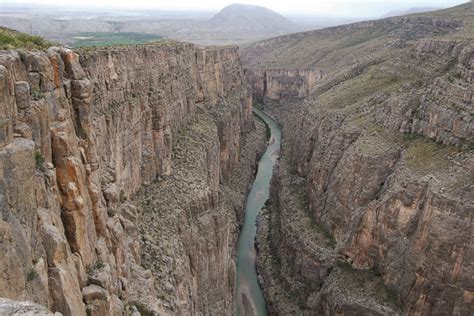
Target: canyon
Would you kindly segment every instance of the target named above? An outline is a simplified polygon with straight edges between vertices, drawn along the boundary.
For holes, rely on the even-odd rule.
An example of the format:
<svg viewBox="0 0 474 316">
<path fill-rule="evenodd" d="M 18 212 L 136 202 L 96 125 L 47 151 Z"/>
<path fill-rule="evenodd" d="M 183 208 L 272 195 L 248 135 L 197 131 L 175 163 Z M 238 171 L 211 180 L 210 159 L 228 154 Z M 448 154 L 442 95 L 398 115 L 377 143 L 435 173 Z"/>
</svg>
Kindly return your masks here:
<svg viewBox="0 0 474 316">
<path fill-rule="evenodd" d="M 0 314 L 26 313 L 79 315 L 227 315 L 235 313 L 237 278 L 237 239 L 244 221 L 246 200 L 267 142 L 268 128 L 251 114 L 256 103 L 281 127 L 281 151 L 273 171 L 269 199 L 257 219 L 256 267 L 269 315 L 470 315 L 474 309 L 474 250 L 473 245 L 474 181 L 473 123 L 474 9 L 471 3 L 446 10 L 360 23 L 278 37 L 239 47 L 202 47 L 187 43 L 171 42 L 77 50 L 53 47 L 46 50 L 0 50 Z"/>
<path fill-rule="evenodd" d="M 258 150 L 264 145 L 264 129 L 252 119 L 252 94 L 244 79 L 236 47 L 213 49 L 198 48 L 190 43 L 108 48 L 77 53 L 61 48 L 51 48 L 46 51 L 5 51 L 1 53 L 1 175 L 2 244 L 0 297 L 32 301 L 67 315 L 120 315 L 125 311 L 145 310 L 156 313 L 227 313 L 233 309 L 233 289 L 235 282 L 235 247 L 239 224 L 243 217 L 243 204 L 248 186 L 251 182 Z"/>
<path fill-rule="evenodd" d="M 272 186 L 272 198 L 262 215 L 257 236 L 258 257 L 257 264 L 270 315 L 471 315 L 474 309 L 472 221 L 474 210 L 474 176 L 472 78 L 474 61 L 472 31 L 473 5 L 469 4 L 429 14 L 360 23 L 266 40 L 244 47 L 241 53 L 247 77 L 259 99 L 266 103 L 265 110 L 282 124 L 283 152 Z"/>
</svg>

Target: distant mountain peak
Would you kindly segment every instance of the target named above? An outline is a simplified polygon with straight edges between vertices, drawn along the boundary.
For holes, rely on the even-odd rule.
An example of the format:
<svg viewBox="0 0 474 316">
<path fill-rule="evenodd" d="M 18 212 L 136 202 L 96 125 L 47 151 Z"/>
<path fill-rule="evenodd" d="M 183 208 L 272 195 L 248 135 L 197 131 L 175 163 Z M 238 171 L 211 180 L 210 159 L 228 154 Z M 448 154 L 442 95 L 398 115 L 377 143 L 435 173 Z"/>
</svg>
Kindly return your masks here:
<svg viewBox="0 0 474 316">
<path fill-rule="evenodd" d="M 215 27 L 220 28 L 228 28 L 253 31 L 266 31 L 270 32 L 279 31 L 293 31 L 298 29 L 298 25 L 280 14 L 270 9 L 260 6 L 235 3 L 225 7 L 208 21 Z"/>
<path fill-rule="evenodd" d="M 411 14 L 422 13 L 439 10 L 441 9 L 437 7 L 415 7 L 406 10 L 392 11 L 382 16 L 382 18 L 386 18 L 391 17 L 405 15 Z"/>
</svg>

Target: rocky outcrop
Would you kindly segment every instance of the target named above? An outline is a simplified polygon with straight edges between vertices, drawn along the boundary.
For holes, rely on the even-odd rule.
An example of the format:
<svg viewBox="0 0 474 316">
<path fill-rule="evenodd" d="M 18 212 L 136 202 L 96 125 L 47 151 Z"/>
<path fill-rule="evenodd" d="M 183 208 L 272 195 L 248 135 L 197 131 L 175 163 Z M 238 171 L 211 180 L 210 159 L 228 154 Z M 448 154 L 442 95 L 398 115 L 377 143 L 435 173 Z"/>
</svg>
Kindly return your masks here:
<svg viewBox="0 0 474 316">
<path fill-rule="evenodd" d="M 308 161 L 305 155 L 306 141 L 298 144 L 294 141 L 302 136 L 303 131 L 309 131 L 295 126 L 301 118 L 295 109 L 301 109 L 300 105 L 293 103 L 289 112 L 286 106 L 273 106 L 273 113 L 284 122 L 284 152 L 272 185 L 272 200 L 262 215 L 258 232 L 258 270 L 262 277 L 262 285 L 267 297 L 270 310 L 276 314 L 300 314 L 304 315 L 342 313 L 342 314 L 393 315 L 399 314 L 400 308 L 390 288 L 386 287 L 380 275 L 371 269 L 356 270 L 348 263 L 339 248 L 341 235 L 350 230 L 345 227 L 332 230 L 314 214 L 314 203 L 322 203 L 320 198 L 309 195 L 309 182 L 313 185 L 324 181 L 321 177 L 317 181 L 303 172 L 296 162 L 304 161 L 307 168 L 312 168 L 314 161 Z M 331 205 L 326 214 L 338 219 L 330 222 L 339 225 L 344 222 L 351 228 L 353 215 L 341 208 L 341 213 L 335 214 Z M 328 141 L 327 157 L 333 157 L 337 160 L 337 153 L 344 155 L 344 143 L 335 141 L 332 134 L 333 144 Z M 328 165 L 329 161 L 323 158 L 319 166 Z M 345 170 L 339 174 L 347 175 Z M 343 207 L 342 201 L 337 207 Z M 349 135 L 342 135 L 341 140 Z M 320 172 L 319 177 L 326 173 Z"/>
<path fill-rule="evenodd" d="M 265 99 L 274 100 L 286 100 L 290 98 L 301 98 L 306 97 L 312 93 L 315 86 L 316 82 L 322 78 L 322 72 L 312 69 L 247 69 L 245 71 L 245 75 L 248 81 L 252 86 L 254 98 L 262 103 Z"/>
<path fill-rule="evenodd" d="M 356 268 L 372 268 L 382 275 L 385 284 L 398 294 L 399 302 L 411 313 L 431 314 L 435 310 L 463 314 L 471 308 L 471 301 L 462 299 L 469 290 L 470 275 L 460 272 L 469 270 L 469 263 L 459 258 L 458 254 L 472 252 L 468 241 L 472 233 L 469 218 L 473 210 L 468 191 L 458 192 L 460 188 L 468 189 L 469 183 L 462 183 L 466 173 L 472 175 L 473 170 L 468 160 L 455 158 L 453 149 L 441 150 L 437 145 L 420 141 L 410 142 L 399 147 L 390 140 L 390 136 L 375 137 L 351 131 L 347 134 L 343 133 L 345 126 L 341 126 L 337 131 L 332 128 L 324 131 L 320 128 L 325 124 L 333 124 L 331 115 L 318 118 L 306 117 L 305 121 L 315 127 L 309 138 L 311 142 L 307 153 L 299 151 L 296 157 L 301 174 L 307 174 L 307 188 L 309 203 L 317 222 L 330 231 L 338 243 L 341 253 L 351 261 Z M 442 168 L 449 156 L 458 163 L 447 170 Z M 432 297 L 434 292 L 438 298 L 443 297 L 442 302 L 425 300 L 424 297 Z M 345 146 L 335 140 L 339 137 L 346 140 Z M 423 279 L 423 285 L 417 286 L 418 280 Z M 419 153 L 420 145 L 427 153 Z M 428 268 L 429 262 L 437 267 Z M 453 275 L 443 279 L 440 275 Z M 437 258 L 436 263 L 432 262 L 433 257 Z M 444 232 L 451 231 L 452 235 Z"/>
<path fill-rule="evenodd" d="M 472 80 L 472 59 L 473 45 L 462 41 L 435 40 L 429 39 L 419 42 L 410 52 L 413 59 L 403 61 L 421 73 L 430 77 L 425 81 L 420 78 L 417 84 L 419 89 L 404 89 L 399 92 L 396 98 L 385 96 L 380 96 L 371 100 L 372 103 L 382 107 L 376 115 L 376 121 L 387 128 L 406 133 L 419 134 L 446 144 L 461 145 L 472 142 L 474 131 L 472 100 L 472 92 L 474 88 Z"/>
<path fill-rule="evenodd" d="M 258 237 L 259 247 L 258 267 L 270 308 L 276 313 L 293 313 L 304 314 L 341 312 L 345 314 L 357 310 L 362 314 L 387 315 L 399 313 L 428 315 L 437 313 L 468 315 L 472 305 L 470 298 L 470 262 L 472 226 L 469 219 L 473 211 L 470 179 L 473 173 L 471 154 L 421 139 L 394 140 L 391 134 L 374 135 L 347 125 L 346 118 L 329 113 L 310 114 L 299 105 L 271 106 L 275 116 L 285 123 L 283 129 L 285 142 L 282 162 L 279 167 L 278 180 L 272 184 L 273 200 L 263 215 Z"/>
<path fill-rule="evenodd" d="M 190 227 L 201 225 L 201 238 L 187 243 L 194 235 L 178 235 L 178 242 L 187 247 L 207 247 L 205 240 L 221 240 L 214 244 L 213 252 L 201 258 L 199 267 L 209 266 L 215 260 L 225 268 L 200 275 L 199 283 L 182 273 L 180 285 L 183 291 L 176 291 L 184 311 L 197 312 L 201 309 L 194 304 L 187 290 L 191 289 L 207 298 L 206 303 L 213 312 L 223 313 L 231 309 L 233 273 L 227 267 L 233 259 L 232 249 L 236 234 L 235 211 L 219 208 L 223 203 L 219 193 L 220 184 L 231 178 L 233 169 L 240 159 L 241 136 L 253 128 L 252 113 L 252 97 L 246 85 L 236 48 L 205 49 L 189 44 L 174 43 L 101 49 L 76 53 L 66 49 L 51 48 L 46 52 L 28 52 L 20 51 L 0 52 L 0 175 L 0 230 L 2 236 L 0 266 L 0 297 L 34 301 L 66 315 L 121 315 L 123 311 L 144 308 L 157 313 L 178 312 L 159 298 L 157 290 L 167 285 L 161 275 L 142 267 L 142 247 L 149 251 L 141 235 L 144 214 L 129 199 L 143 184 L 150 183 L 157 177 L 180 177 L 180 164 L 174 163 L 173 148 L 179 151 L 180 133 L 199 118 L 205 117 L 213 133 L 203 135 L 205 151 L 197 158 L 206 161 L 199 171 L 209 189 L 205 195 L 188 200 L 186 195 L 175 197 L 184 213 L 208 214 L 210 220 L 201 222 L 197 216 L 186 218 Z M 221 216 L 223 221 L 216 231 L 209 228 Z M 223 279 L 224 285 L 211 289 L 215 279 Z M 212 295 L 214 291 L 220 293 L 226 304 Z M 171 198 L 155 196 L 156 200 Z"/>
<path fill-rule="evenodd" d="M 29 302 L 24 302 L 1 298 L 0 301 L 0 313 L 3 315 L 17 315 L 19 316 L 24 315 L 28 315 L 59 316 L 63 314 L 59 313 L 52 313 L 42 305 L 36 304 Z"/>
</svg>

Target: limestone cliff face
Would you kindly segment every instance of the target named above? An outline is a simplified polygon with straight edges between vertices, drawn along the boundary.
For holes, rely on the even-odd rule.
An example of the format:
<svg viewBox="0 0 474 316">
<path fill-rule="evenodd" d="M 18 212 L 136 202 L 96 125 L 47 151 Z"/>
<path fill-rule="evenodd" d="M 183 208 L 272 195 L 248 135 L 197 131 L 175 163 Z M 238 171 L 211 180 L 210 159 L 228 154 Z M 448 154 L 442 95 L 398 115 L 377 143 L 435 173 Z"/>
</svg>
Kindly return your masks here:
<svg viewBox="0 0 474 316">
<path fill-rule="evenodd" d="M 263 284 L 271 309 L 276 313 L 331 313 L 337 309 L 345 314 L 357 309 L 362 314 L 384 315 L 399 314 L 420 315 L 445 314 L 468 315 L 472 309 L 472 225 L 470 218 L 473 212 L 471 182 L 473 172 L 471 155 L 420 140 L 394 140 L 368 134 L 359 129 L 347 126 L 346 118 L 330 113 L 320 112 L 316 115 L 303 110 L 297 105 L 283 105 L 269 110 L 285 124 L 283 130 L 285 139 L 283 157 L 276 179 L 272 185 L 273 199 L 263 217 L 258 236 L 259 248 L 258 268 L 263 278 Z"/>
<path fill-rule="evenodd" d="M 313 69 L 248 69 L 244 71 L 248 81 L 252 86 L 254 96 L 257 100 L 262 101 L 266 99 L 273 100 L 283 100 L 291 98 L 301 98 L 306 97 L 312 93 L 317 81 L 322 78 L 322 73 Z"/>
<path fill-rule="evenodd" d="M 472 38 L 463 38 L 462 33 L 441 36 L 445 32 L 457 32 L 464 18 L 464 30 L 473 31 L 460 12 L 472 13 L 472 4 L 466 4 L 445 19 L 446 11 L 434 17 L 410 17 L 384 20 L 282 37 L 251 45 L 242 55 L 248 60 L 246 73 L 261 79 L 266 68 L 288 60 L 288 70 L 311 67 L 325 71 L 304 99 L 284 99 L 285 92 L 279 92 L 274 102 L 263 94 L 265 87 L 261 80 L 251 80 L 256 97 L 266 100 L 266 108 L 283 126 L 282 156 L 272 188 L 274 197 L 262 217 L 258 233 L 258 268 L 270 310 L 279 314 L 370 315 L 470 315 L 474 309 L 473 290 L 473 200 L 474 154 L 472 150 L 474 123 L 472 119 L 473 67 Z"/>
<path fill-rule="evenodd" d="M 349 258 L 355 268 L 372 268 L 382 275 L 385 284 L 399 295 L 400 304 L 411 314 L 430 314 L 441 311 L 464 315 L 472 308 L 470 297 L 470 259 L 466 259 L 465 254 L 472 253 L 472 245 L 468 241 L 473 233 L 470 220 L 473 210 L 468 191 L 457 191 L 467 185 L 465 175 L 472 175 L 471 160 L 459 157 L 453 159 L 458 163 L 447 170 L 443 170 L 442 162 L 431 168 L 418 165 L 411 159 L 427 159 L 420 164 L 430 164 L 429 159 L 444 159 L 439 157 L 413 157 L 413 147 L 408 148 L 350 130 L 346 132 L 343 125 L 337 130 L 326 128 L 339 120 L 329 116 L 319 114 L 319 118 L 307 116 L 302 121 L 314 128 L 307 138 L 309 146 L 299 149 L 295 157 L 301 174 L 307 175 L 307 187 L 309 206 L 318 222 L 329 231 L 339 245 L 339 253 Z M 438 299 L 430 299 L 435 292 Z M 423 146 L 417 143 L 409 146 Z"/>
<path fill-rule="evenodd" d="M 447 40 L 426 39 L 419 42 L 409 51 L 410 59 L 404 58 L 404 62 L 421 73 L 430 74 L 430 79 L 419 80 L 417 84 L 419 89 L 404 89 L 397 98 L 391 100 L 381 97 L 373 103 L 381 103 L 383 110 L 378 112 L 376 121 L 389 129 L 397 130 L 403 133 L 413 133 L 422 135 L 445 144 L 461 145 L 467 142 L 472 142 L 474 135 L 474 124 L 472 117 L 473 71 L 474 59 L 473 55 L 474 45 L 468 42 Z"/>
<path fill-rule="evenodd" d="M 205 149 L 199 171 L 204 175 L 209 192 L 193 201 L 177 201 L 184 213 L 206 212 L 212 216 L 217 206 L 223 204 L 218 187 L 229 177 L 240 156 L 241 136 L 254 126 L 251 119 L 252 97 L 246 85 L 236 48 L 204 49 L 188 44 L 163 44 L 82 51 L 79 55 L 69 50 L 52 48 L 46 52 L 0 52 L 0 229 L 2 235 L 0 266 L 0 297 L 34 301 L 67 315 L 120 315 L 129 304 L 143 305 L 154 312 L 173 313 L 158 297 L 157 275 L 141 268 L 142 248 L 139 226 L 141 214 L 128 198 L 158 176 L 173 176 L 180 168 L 173 166 L 173 148 L 178 145 L 180 131 L 204 114 L 213 133 L 203 136 L 211 145 L 197 144 Z M 208 297 L 210 307 L 214 298 L 207 286 L 216 279 L 226 279 L 226 285 L 216 289 L 225 299 L 225 305 L 214 304 L 213 311 L 225 312 L 230 309 L 232 297 L 232 271 L 225 270 L 232 259 L 232 243 L 235 238 L 235 211 L 228 214 L 222 209 L 223 220 L 217 231 L 209 229 L 206 222 L 201 223 L 201 237 L 212 240 L 218 235 L 221 241 L 210 247 L 214 255 L 200 258 L 201 266 L 219 262 L 222 269 L 211 269 L 197 282 L 184 274 L 180 285 Z M 178 296 L 189 312 L 198 311 L 186 290 Z M 197 239 L 191 244 L 184 242 L 184 247 L 207 247 Z M 187 218 L 189 225 L 197 225 L 195 216 Z"/>
</svg>

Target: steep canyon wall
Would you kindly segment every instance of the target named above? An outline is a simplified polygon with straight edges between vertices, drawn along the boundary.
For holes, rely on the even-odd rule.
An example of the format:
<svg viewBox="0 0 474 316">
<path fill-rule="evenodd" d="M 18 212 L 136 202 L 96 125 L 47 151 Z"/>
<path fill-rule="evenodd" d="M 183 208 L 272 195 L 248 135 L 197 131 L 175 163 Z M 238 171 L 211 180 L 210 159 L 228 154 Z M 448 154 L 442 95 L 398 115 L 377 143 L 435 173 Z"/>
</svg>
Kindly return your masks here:
<svg viewBox="0 0 474 316">
<path fill-rule="evenodd" d="M 1 219 L 0 297 L 33 301 L 66 315 L 120 315 L 126 309 L 139 307 L 162 313 L 227 313 L 232 309 L 234 244 L 238 229 L 236 217 L 239 206 L 224 208 L 223 184 L 229 183 L 241 152 L 242 136 L 253 129 L 252 97 L 244 78 L 236 48 L 206 49 L 183 43 L 120 47 L 82 51 L 78 55 L 67 49 L 51 48 L 46 52 L 0 51 L 0 197 Z M 170 239 L 181 247 L 179 252 L 150 258 L 151 248 Z M 144 184 L 148 184 L 147 202 L 132 197 Z M 163 267 L 173 267 L 173 274 L 165 276 L 158 271 L 156 261 Z M 162 207 L 153 213 L 142 211 L 152 202 Z M 150 247 L 147 232 L 160 237 Z M 160 291 L 171 287 L 174 299 Z"/>
<path fill-rule="evenodd" d="M 473 194 L 474 156 L 472 149 L 474 127 L 472 98 L 473 48 L 472 41 L 424 38 L 408 43 L 404 42 L 406 35 L 426 37 L 404 27 L 393 31 L 384 39 L 384 27 L 393 21 L 380 21 L 379 29 L 368 25 L 362 36 L 357 29 L 347 33 L 342 27 L 322 32 L 322 48 L 318 48 L 317 35 L 302 34 L 296 39 L 290 37 L 272 40 L 277 48 L 269 51 L 267 63 L 275 63 L 279 53 L 287 53 L 288 40 L 303 47 L 315 43 L 314 51 L 342 67 L 326 66 L 326 75 L 317 82 L 305 99 L 285 98 L 285 90 L 270 98 L 264 95 L 265 87 L 261 79 L 266 70 L 255 65 L 248 71 L 256 98 L 266 101 L 266 108 L 283 126 L 283 153 L 272 188 L 273 198 L 262 216 L 258 234 L 258 268 L 270 310 L 275 314 L 370 315 L 469 315 L 474 308 L 473 291 Z M 330 50 L 323 46 L 332 31 L 338 49 Z M 246 50 L 244 55 L 259 55 L 260 44 Z M 438 24 L 427 32 L 439 32 L 448 24 Z M 351 46 L 341 46 L 343 35 L 350 37 Z M 317 64 L 317 60 L 308 57 L 304 62 Z M 290 89 L 287 95 L 300 97 Z M 431 20 L 414 18 L 417 23 Z"/>
<path fill-rule="evenodd" d="M 302 98 L 310 95 L 315 87 L 316 82 L 322 78 L 322 72 L 312 69 L 245 69 L 245 75 L 248 81 L 252 86 L 254 98 L 259 101 L 270 100 L 283 100 L 291 98 Z"/>
</svg>

